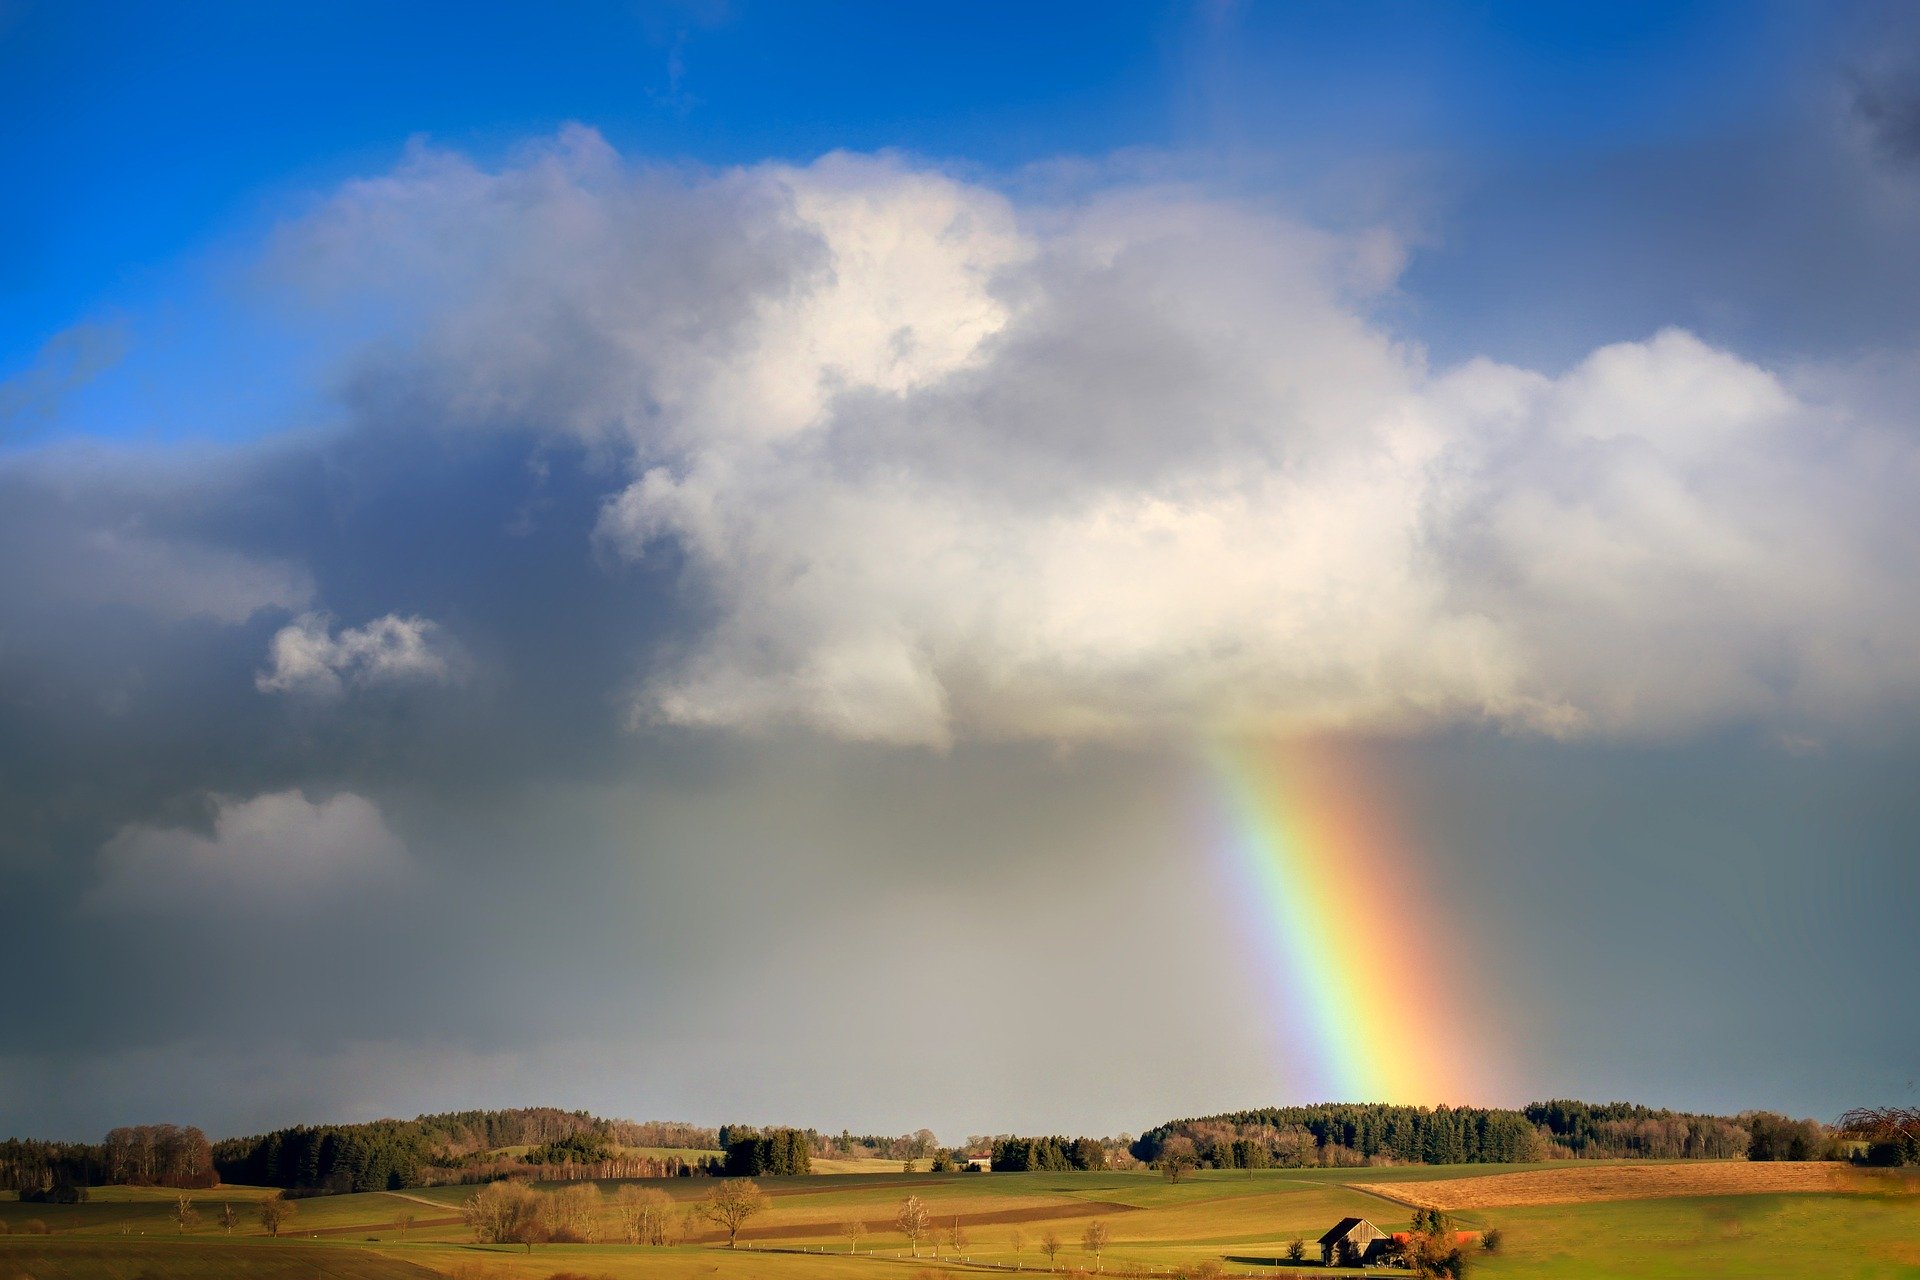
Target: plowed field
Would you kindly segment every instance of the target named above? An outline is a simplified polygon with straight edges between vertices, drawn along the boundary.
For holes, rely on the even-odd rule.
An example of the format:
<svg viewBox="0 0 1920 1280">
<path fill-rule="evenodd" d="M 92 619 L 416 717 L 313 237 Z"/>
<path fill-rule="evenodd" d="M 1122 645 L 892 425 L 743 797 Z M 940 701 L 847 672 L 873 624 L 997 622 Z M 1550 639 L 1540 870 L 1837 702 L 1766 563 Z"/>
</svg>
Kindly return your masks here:
<svg viewBox="0 0 1920 1280">
<path fill-rule="evenodd" d="M 1348 1184 L 1357 1189 L 1412 1206 L 1447 1210 L 1696 1196 L 1838 1191 L 1844 1164 L 1728 1161 L 1712 1163 L 1582 1166 L 1574 1163 L 1562 1168 L 1443 1180 Z"/>
</svg>

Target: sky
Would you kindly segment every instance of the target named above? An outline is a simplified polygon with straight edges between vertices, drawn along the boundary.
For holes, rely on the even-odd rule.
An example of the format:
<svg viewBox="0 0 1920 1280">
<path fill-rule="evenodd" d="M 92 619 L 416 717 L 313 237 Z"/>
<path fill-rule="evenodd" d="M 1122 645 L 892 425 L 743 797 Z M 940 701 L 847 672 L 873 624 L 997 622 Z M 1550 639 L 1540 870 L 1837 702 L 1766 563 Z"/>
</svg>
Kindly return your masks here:
<svg viewBox="0 0 1920 1280">
<path fill-rule="evenodd" d="M 1554 1096 L 1808 1116 L 1917 1099 L 1920 716 L 1920 23 L 1897 5 L 966 5 L 151 6 L 0 1 L 0 887 L 20 976 L 0 1028 L 0 1130 L 87 1140 L 128 1122 L 196 1124 L 215 1134 L 480 1106 L 565 1105 L 617 1116 L 885 1131 L 1119 1133 L 1217 1110 L 1330 1100 L 1513 1105 Z"/>
</svg>

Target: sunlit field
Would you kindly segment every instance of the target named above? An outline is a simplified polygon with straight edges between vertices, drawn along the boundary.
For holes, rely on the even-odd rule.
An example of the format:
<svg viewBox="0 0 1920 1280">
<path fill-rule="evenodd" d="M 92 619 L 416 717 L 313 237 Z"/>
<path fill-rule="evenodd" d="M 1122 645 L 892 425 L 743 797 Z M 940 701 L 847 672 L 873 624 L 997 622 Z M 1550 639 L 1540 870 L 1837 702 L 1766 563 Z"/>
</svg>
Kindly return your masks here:
<svg viewBox="0 0 1920 1280">
<path fill-rule="evenodd" d="M 1546 1166 L 1201 1172 L 1174 1184 L 1145 1172 L 1037 1174 L 863 1174 L 761 1179 L 769 1203 L 730 1252 L 709 1228 L 667 1248 L 607 1243 L 514 1247 L 474 1245 L 457 1209 L 473 1188 L 449 1187 L 304 1199 L 280 1239 L 268 1239 L 257 1217 L 260 1189 L 233 1187 L 189 1193 L 199 1219 L 183 1230 L 175 1218 L 178 1192 L 105 1188 L 81 1206 L 0 1203 L 0 1279 L 326 1276 L 344 1280 L 447 1276 L 470 1280 L 575 1277 L 906 1277 L 1001 1270 L 1093 1272 L 1097 1260 L 1081 1247 L 1089 1222 L 1103 1222 L 1109 1235 L 1097 1265 L 1108 1274 L 1358 1274 L 1318 1266 L 1314 1240 L 1343 1215 L 1362 1216 L 1388 1231 L 1406 1228 L 1412 1210 L 1389 1197 L 1395 1184 L 1467 1180 Z M 1920 1276 L 1920 1201 L 1911 1182 L 1835 1179 L 1830 1190 L 1474 1208 L 1456 1214 L 1461 1227 L 1502 1230 L 1501 1252 L 1476 1258 L 1481 1275 L 1583 1277 Z M 932 1212 L 933 1235 L 921 1242 L 918 1259 L 892 1222 L 903 1197 L 918 1195 Z M 700 1178 L 648 1182 L 689 1205 L 711 1185 Z M 603 1241 L 621 1238 L 609 1199 L 599 1227 Z M 221 1206 L 231 1204 L 239 1217 L 231 1235 L 221 1225 Z M 1288 1244 L 1303 1240 L 1308 1261 L 1288 1262 Z M 1059 1246 L 1050 1261 L 1044 1245 L 1051 1234 Z M 856 1242 L 844 1224 L 862 1223 Z"/>
</svg>

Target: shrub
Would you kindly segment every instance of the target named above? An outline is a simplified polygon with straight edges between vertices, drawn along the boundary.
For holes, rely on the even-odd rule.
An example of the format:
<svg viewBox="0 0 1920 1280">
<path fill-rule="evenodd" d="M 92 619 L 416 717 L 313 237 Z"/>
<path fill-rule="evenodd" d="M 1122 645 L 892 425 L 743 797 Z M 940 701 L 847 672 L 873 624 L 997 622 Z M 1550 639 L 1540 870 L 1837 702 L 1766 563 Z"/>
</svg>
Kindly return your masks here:
<svg viewBox="0 0 1920 1280">
<path fill-rule="evenodd" d="M 1481 1239 L 1482 1250 L 1490 1254 L 1496 1254 L 1501 1251 L 1504 1241 L 1504 1234 L 1501 1228 L 1490 1228 L 1483 1233 Z"/>
</svg>

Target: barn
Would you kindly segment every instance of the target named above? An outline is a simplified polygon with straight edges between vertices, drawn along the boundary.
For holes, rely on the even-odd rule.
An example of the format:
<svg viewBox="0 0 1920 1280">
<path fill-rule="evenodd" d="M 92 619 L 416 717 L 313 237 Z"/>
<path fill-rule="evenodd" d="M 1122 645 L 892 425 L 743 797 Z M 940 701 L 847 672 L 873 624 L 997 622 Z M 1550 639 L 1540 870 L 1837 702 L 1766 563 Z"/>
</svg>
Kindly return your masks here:
<svg viewBox="0 0 1920 1280">
<path fill-rule="evenodd" d="M 1389 1236 L 1367 1220 L 1355 1217 L 1346 1217 L 1319 1238 L 1322 1265 L 1355 1265 L 1380 1262 L 1385 1257 Z"/>
</svg>

